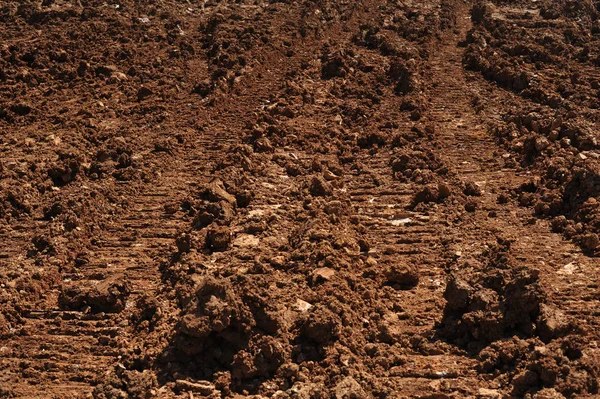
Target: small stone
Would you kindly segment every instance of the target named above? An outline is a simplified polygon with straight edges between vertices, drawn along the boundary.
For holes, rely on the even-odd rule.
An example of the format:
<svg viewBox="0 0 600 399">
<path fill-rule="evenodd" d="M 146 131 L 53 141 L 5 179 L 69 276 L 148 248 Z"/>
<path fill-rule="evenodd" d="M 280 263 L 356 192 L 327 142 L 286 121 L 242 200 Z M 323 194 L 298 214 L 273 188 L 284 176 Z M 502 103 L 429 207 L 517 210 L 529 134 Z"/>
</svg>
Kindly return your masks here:
<svg viewBox="0 0 600 399">
<path fill-rule="evenodd" d="M 110 75 L 118 81 L 124 81 L 128 79 L 127 75 L 121 72 L 115 72 Z"/>
<path fill-rule="evenodd" d="M 311 281 L 313 285 L 315 285 L 323 283 L 329 281 L 335 274 L 335 270 L 332 269 L 327 267 L 325 267 L 321 268 L 315 269 L 311 275 Z"/>
<path fill-rule="evenodd" d="M 332 181 L 338 178 L 339 177 L 328 169 L 325 169 L 323 172 L 323 177 L 328 181 Z"/>
<path fill-rule="evenodd" d="M 468 212 L 475 212 L 477 207 L 477 203 L 475 201 L 471 200 L 464 205 L 465 210 Z"/>
<path fill-rule="evenodd" d="M 378 263 L 376 259 L 371 256 L 369 256 L 366 260 L 365 262 L 367 266 L 372 267 L 378 266 L 377 265 Z"/>
<path fill-rule="evenodd" d="M 537 137 L 535 141 L 535 147 L 536 151 L 540 152 L 546 149 L 550 144 L 549 140 L 547 138 L 543 137 Z"/>
</svg>

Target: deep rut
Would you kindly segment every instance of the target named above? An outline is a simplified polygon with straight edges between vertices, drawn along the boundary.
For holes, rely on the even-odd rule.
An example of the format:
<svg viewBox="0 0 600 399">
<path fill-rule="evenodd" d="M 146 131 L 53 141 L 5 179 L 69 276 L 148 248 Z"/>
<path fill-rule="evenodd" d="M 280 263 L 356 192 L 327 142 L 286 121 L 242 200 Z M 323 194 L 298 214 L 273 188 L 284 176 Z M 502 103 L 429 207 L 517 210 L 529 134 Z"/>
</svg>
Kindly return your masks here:
<svg viewBox="0 0 600 399">
<path fill-rule="evenodd" d="M 467 9 L 463 7 L 458 14 L 458 34 L 448 36 L 432 61 L 430 96 L 432 100 L 430 118 L 436 122 L 436 131 L 441 145 L 440 154 L 447 163 L 456 166 L 458 177 L 464 181 L 473 181 L 481 187 L 484 193 L 481 198 L 477 213 L 495 212 L 495 217 L 465 218 L 462 224 L 452 226 L 444 234 L 461 236 L 456 238 L 463 256 L 479 251 L 496 237 L 507 237 L 514 241 L 512 247 L 518 260 L 532 269 L 541 270 L 541 279 L 551 293 L 549 300 L 558 309 L 595 329 L 598 324 L 595 310 L 600 303 L 597 293 L 598 273 L 594 259 L 584 255 L 579 248 L 558 234 L 553 233 L 547 220 L 536 219 L 528 208 L 513 209 L 500 206 L 496 202 L 497 194 L 508 188 L 513 188 L 534 178 L 529 172 L 504 167 L 501 159 L 504 153 L 487 130 L 486 122 L 495 121 L 501 112 L 492 106 L 480 113 L 475 111 L 474 98 L 500 98 L 514 96 L 511 92 L 501 89 L 474 73 L 466 72 L 462 66 L 462 49 L 460 45 L 471 25 Z M 593 357 L 597 357 L 597 350 L 590 346 L 588 354 Z"/>
</svg>

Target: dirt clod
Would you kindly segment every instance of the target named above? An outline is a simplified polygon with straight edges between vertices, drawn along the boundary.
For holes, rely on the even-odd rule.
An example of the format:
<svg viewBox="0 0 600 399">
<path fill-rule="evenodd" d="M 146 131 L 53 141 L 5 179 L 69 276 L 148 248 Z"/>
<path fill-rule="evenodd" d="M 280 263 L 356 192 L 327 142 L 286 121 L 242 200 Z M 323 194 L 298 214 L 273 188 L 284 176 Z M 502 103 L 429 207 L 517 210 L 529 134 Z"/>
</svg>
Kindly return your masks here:
<svg viewBox="0 0 600 399">
<path fill-rule="evenodd" d="M 83 310 L 88 307 L 93 313 L 104 312 L 110 313 L 119 312 L 125 308 L 126 300 L 129 295 L 129 289 L 125 283 L 106 280 L 90 286 L 73 285 L 64 287 L 61 292 L 58 301 L 59 305 L 62 309 L 73 310 Z"/>
<path fill-rule="evenodd" d="M 321 176 L 313 176 L 311 180 L 310 187 L 309 189 L 312 196 L 328 196 L 332 195 L 333 191 L 332 185 L 328 182 Z"/>
<path fill-rule="evenodd" d="M 228 248 L 230 244 L 232 239 L 231 232 L 229 228 L 225 226 L 214 226 L 209 228 L 206 234 L 206 248 L 213 251 L 224 251 Z"/>
<path fill-rule="evenodd" d="M 386 279 L 389 284 L 396 285 L 403 289 L 409 289 L 414 287 L 418 284 L 419 280 L 419 273 L 417 268 L 415 265 L 405 264 L 393 264 L 388 267 L 386 271 Z"/>
</svg>

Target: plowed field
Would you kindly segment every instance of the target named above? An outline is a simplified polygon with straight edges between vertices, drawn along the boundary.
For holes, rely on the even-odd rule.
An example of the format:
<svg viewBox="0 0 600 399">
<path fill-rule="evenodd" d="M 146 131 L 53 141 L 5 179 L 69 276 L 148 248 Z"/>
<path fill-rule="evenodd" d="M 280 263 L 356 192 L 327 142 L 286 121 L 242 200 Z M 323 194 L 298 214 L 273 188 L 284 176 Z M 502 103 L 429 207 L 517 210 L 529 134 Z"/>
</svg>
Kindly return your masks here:
<svg viewBox="0 0 600 399">
<path fill-rule="evenodd" d="M 590 0 L 490 1 L 414 0 L 159 0 L 0 1 L 0 398 L 275 398 L 279 399 L 446 398 L 598 398 L 600 371 L 600 4 Z"/>
</svg>

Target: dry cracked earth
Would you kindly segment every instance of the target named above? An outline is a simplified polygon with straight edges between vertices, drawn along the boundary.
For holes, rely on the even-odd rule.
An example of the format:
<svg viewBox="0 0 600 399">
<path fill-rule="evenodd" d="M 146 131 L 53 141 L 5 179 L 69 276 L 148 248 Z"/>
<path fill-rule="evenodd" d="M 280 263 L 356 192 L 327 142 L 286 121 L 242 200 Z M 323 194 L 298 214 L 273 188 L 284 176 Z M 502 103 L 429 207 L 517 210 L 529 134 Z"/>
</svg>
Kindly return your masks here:
<svg viewBox="0 0 600 399">
<path fill-rule="evenodd" d="M 110 0 L 0 0 L 0 398 L 240 398 L 315 399 L 410 398 L 553 399 L 598 397 L 600 370 L 600 266 L 600 3 L 590 0 L 426 0 Z"/>
</svg>

